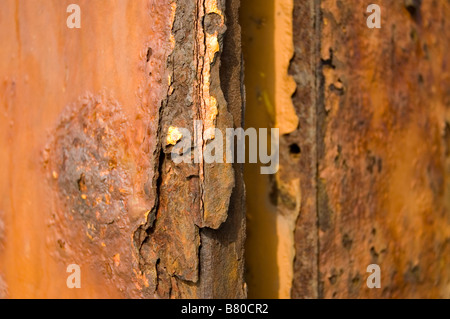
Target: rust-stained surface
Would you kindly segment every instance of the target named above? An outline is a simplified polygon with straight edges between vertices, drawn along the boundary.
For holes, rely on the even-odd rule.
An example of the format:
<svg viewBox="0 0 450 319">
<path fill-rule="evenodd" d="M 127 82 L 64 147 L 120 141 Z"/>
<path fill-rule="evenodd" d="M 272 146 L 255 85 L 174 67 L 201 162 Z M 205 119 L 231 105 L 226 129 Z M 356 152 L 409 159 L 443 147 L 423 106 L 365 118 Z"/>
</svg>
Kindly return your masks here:
<svg viewBox="0 0 450 319">
<path fill-rule="evenodd" d="M 446 1 L 385 1 L 381 4 L 381 29 L 369 29 L 366 24 L 368 3 L 361 0 L 296 0 L 246 1 L 242 9 L 243 45 L 238 21 L 240 0 L 80 0 L 82 29 L 68 29 L 66 25 L 68 0 L 24 1 L 5 0 L 0 3 L 0 190 L 0 298 L 32 297 L 189 298 L 242 298 L 248 295 L 243 276 L 247 208 L 248 232 L 246 261 L 249 297 L 298 298 L 450 297 L 450 73 L 448 64 L 450 3 Z M 244 127 L 244 93 L 247 89 L 246 128 L 280 127 L 279 170 L 274 176 L 260 175 L 259 165 L 245 164 L 248 202 L 246 204 L 242 163 L 206 163 L 202 156 L 224 137 L 212 130 Z M 377 263 L 381 269 L 381 289 L 368 289 L 366 266 Z M 81 290 L 66 287 L 68 264 L 81 265 Z M 186 141 L 193 147 L 184 154 L 192 163 L 172 161 L 171 152 Z M 242 80 L 242 45 L 247 64 L 245 89 Z"/>
<path fill-rule="evenodd" d="M 0 296 L 21 297 L 137 297 L 158 298 L 209 297 L 245 297 L 242 256 L 245 225 L 243 203 L 242 169 L 239 165 L 225 164 L 187 163 L 175 164 L 170 157 L 171 148 L 182 139 L 176 128 L 186 128 L 193 132 L 194 119 L 203 120 L 202 135 L 209 126 L 221 128 L 241 126 L 242 118 L 240 40 L 237 19 L 238 1 L 191 1 L 150 0 L 118 1 L 79 1 L 82 14 L 82 29 L 67 29 L 66 24 L 68 1 L 48 1 L 41 3 L 6 1 L 1 4 L 0 37 L 5 48 L 0 52 L 2 121 L 0 129 L 1 159 L 0 246 Z M 66 267 L 73 263 L 81 265 L 82 289 L 68 289 Z M 200 136 L 201 149 L 215 136 Z M 229 83 L 222 83 L 222 72 L 227 74 Z M 42 6 L 46 9 L 40 15 L 32 14 Z M 221 55 L 225 50 L 227 54 L 222 67 Z M 224 33 L 228 29 L 233 36 Z"/>
<path fill-rule="evenodd" d="M 291 62 L 289 72 L 293 77 L 297 85 L 296 90 L 292 98 L 299 120 L 298 129 L 280 141 L 280 149 L 283 150 L 283 144 L 289 147 L 289 153 L 280 151 L 280 167 L 284 166 L 285 178 L 289 179 L 295 176 L 290 172 L 297 172 L 300 182 L 300 188 L 301 200 L 295 232 L 295 246 L 296 254 L 293 264 L 294 276 L 291 293 L 291 298 L 318 298 L 318 256 L 317 215 L 317 141 L 316 133 L 317 127 L 317 112 L 316 108 L 317 102 L 317 50 L 319 39 L 316 33 L 318 15 L 316 7 L 316 1 L 294 1 L 293 18 L 293 26 L 294 56 Z M 294 157 L 297 162 L 293 162 L 289 157 Z"/>
<path fill-rule="evenodd" d="M 366 1 L 323 1 L 313 7 L 311 2 L 296 4 L 298 14 L 294 20 L 313 31 L 311 21 L 317 21 L 316 37 L 321 42 L 308 46 L 314 48 L 307 59 L 314 60 L 315 68 L 311 70 L 308 61 L 297 55 L 293 62 L 292 70 L 299 88 L 314 87 L 311 77 L 316 75 L 316 114 L 308 118 L 317 120 L 317 203 L 318 239 L 314 245 L 315 229 L 305 229 L 303 216 L 313 222 L 309 208 L 302 205 L 297 226 L 297 258 L 295 264 L 294 297 L 344 298 L 349 297 L 450 297 L 450 235 L 448 134 L 450 98 L 450 75 L 448 65 L 450 38 L 447 18 L 450 14 L 450 4 L 445 1 L 406 2 L 402 1 L 382 1 L 382 29 L 369 29 L 366 25 Z M 374 263 L 381 267 L 381 289 L 370 289 L 366 287 L 367 266 Z M 309 94 L 299 90 L 293 98 L 301 119 L 307 108 L 299 94 Z M 314 164 L 314 150 L 308 148 L 313 144 L 306 140 L 300 143 L 303 154 Z M 300 28 L 296 32 L 296 48 L 306 38 Z M 302 181 L 302 204 L 310 185 Z M 308 262 L 306 256 L 314 257 L 313 252 L 318 252 L 317 259 Z M 320 286 L 311 285 L 310 281 L 316 281 Z M 300 122 L 300 132 L 305 133 Z"/>
</svg>

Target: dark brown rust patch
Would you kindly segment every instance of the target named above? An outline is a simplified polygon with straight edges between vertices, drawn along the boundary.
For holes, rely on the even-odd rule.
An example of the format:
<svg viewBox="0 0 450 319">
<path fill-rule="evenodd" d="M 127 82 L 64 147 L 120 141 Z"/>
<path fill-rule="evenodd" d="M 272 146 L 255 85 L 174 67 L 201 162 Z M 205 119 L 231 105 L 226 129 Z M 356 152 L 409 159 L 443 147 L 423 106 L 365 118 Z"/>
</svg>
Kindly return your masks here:
<svg viewBox="0 0 450 319">
<path fill-rule="evenodd" d="M 342 241 L 342 244 L 345 249 L 350 250 L 352 246 L 353 242 L 353 241 L 348 234 L 344 234 Z"/>
<path fill-rule="evenodd" d="M 53 167 L 56 174 L 52 177 L 57 180 L 60 191 L 60 195 L 76 214 L 71 215 L 75 220 L 81 219 L 87 223 L 91 223 L 108 225 L 114 223 L 120 216 L 125 214 L 126 196 L 132 194 L 131 178 L 130 173 L 134 168 L 126 153 L 127 144 L 124 139 L 125 133 L 124 128 L 126 121 L 118 106 L 113 102 L 92 98 L 86 100 L 80 109 L 76 110 L 70 117 L 62 122 L 57 130 L 54 159 L 59 167 Z M 90 236 L 97 237 L 99 229 L 89 230 Z"/>
<path fill-rule="evenodd" d="M 323 282 L 319 282 L 318 257 L 318 246 L 317 229 L 318 225 L 317 206 L 324 204 L 323 199 L 317 199 L 317 126 L 317 116 L 315 107 L 317 103 L 318 94 L 317 71 L 317 43 L 319 36 L 316 28 L 320 14 L 317 9 L 318 2 L 310 1 L 294 1 L 293 24 L 293 36 L 295 53 L 290 66 L 289 73 L 295 80 L 297 88 L 292 98 L 299 120 L 299 127 L 289 144 L 296 143 L 301 151 L 298 161 L 284 160 L 281 152 L 280 157 L 280 167 L 285 166 L 287 174 L 297 171 L 300 177 L 301 197 L 300 211 L 296 226 L 295 237 L 295 243 L 296 254 L 294 262 L 294 277 L 291 294 L 292 298 L 316 298 L 323 294 Z"/>
<path fill-rule="evenodd" d="M 422 5 L 422 0 L 405 0 L 405 7 L 411 15 L 411 16 L 415 18 L 420 13 L 421 3 Z"/>
<path fill-rule="evenodd" d="M 445 149 L 445 155 L 446 157 L 450 157 L 450 122 L 446 122 L 445 125 L 444 141 Z"/>
<path fill-rule="evenodd" d="M 318 180 L 318 194 L 317 192 L 318 199 L 318 223 L 319 229 L 323 231 L 327 231 L 332 225 L 333 221 L 332 222 L 333 213 L 329 205 L 329 200 L 328 195 L 326 191 L 326 186 L 324 180 Z"/>
<path fill-rule="evenodd" d="M 217 31 L 220 31 L 220 25 L 222 22 L 222 18 L 219 14 L 215 13 L 209 13 L 205 15 L 204 20 L 204 27 L 205 31 L 209 34 L 213 34 Z"/>
</svg>

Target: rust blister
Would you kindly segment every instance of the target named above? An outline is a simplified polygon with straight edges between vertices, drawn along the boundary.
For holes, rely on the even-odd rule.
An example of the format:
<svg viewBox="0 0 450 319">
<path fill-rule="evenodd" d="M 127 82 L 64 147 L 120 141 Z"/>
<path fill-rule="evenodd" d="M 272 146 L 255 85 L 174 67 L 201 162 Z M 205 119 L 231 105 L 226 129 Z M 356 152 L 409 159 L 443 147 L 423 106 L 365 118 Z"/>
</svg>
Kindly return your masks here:
<svg viewBox="0 0 450 319">
<path fill-rule="evenodd" d="M 58 258 L 74 260 L 81 264 L 87 261 L 103 268 L 105 277 L 117 281 L 117 286 L 132 296 L 137 296 L 136 292 L 127 288 L 133 281 L 129 271 L 133 266 L 131 242 L 122 240 L 130 233 L 133 220 L 144 214 L 145 198 L 134 191 L 137 165 L 135 155 L 131 152 L 130 129 L 127 119 L 118 102 L 104 94 L 95 95 L 87 94 L 64 112 L 51 140 L 46 148 L 46 164 L 49 175 L 49 182 L 56 194 L 52 224 L 55 229 L 54 236 L 60 247 L 57 253 Z M 141 211 L 135 209 L 142 206 Z"/>
</svg>

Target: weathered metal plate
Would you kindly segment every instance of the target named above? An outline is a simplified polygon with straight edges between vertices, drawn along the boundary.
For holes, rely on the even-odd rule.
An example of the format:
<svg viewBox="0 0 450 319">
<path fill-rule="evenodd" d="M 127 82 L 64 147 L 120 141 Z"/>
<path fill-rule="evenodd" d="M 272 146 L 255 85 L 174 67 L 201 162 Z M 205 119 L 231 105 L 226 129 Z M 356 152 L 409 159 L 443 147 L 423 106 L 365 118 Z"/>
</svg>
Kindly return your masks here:
<svg viewBox="0 0 450 319">
<path fill-rule="evenodd" d="M 1 3 L 0 38 L 4 48 L 0 53 L 2 75 L 0 144 L 3 151 L 0 157 L 1 197 L 0 208 L 0 295 L 12 297 L 127 297 L 168 298 L 193 297 L 244 297 L 242 250 L 245 222 L 242 208 L 243 196 L 242 182 L 235 182 L 235 174 L 242 174 L 240 165 L 176 164 L 170 158 L 171 145 L 165 143 L 169 126 L 192 129 L 195 118 L 203 120 L 206 126 L 229 127 L 240 126 L 242 110 L 240 44 L 236 12 L 239 2 L 150 0 L 79 1 L 82 16 L 81 29 L 69 29 L 66 25 L 68 1 L 22 2 L 8 0 Z M 82 272 L 82 289 L 66 288 L 67 265 L 79 264 Z M 222 83 L 221 67 L 231 77 L 232 83 Z M 228 57 L 222 66 L 220 56 L 225 49 Z M 227 27 L 235 36 L 224 36 Z"/>
</svg>

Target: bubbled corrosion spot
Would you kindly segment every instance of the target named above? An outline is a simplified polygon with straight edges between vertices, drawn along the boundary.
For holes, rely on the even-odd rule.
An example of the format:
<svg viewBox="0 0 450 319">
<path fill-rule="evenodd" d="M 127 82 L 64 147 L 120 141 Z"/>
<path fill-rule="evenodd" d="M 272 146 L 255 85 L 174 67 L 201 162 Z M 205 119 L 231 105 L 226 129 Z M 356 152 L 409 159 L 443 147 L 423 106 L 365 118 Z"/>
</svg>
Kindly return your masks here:
<svg viewBox="0 0 450 319">
<path fill-rule="evenodd" d="M 133 258 L 129 239 L 133 223 L 133 214 L 143 216 L 146 209 L 142 196 L 135 192 L 133 187 L 143 189 L 136 179 L 138 169 L 137 156 L 133 153 L 136 148 L 128 137 L 132 132 L 118 102 L 103 95 L 87 95 L 65 110 L 46 149 L 46 162 L 49 184 L 54 190 L 55 211 L 53 212 L 54 238 L 55 244 L 65 242 L 64 249 L 58 250 L 60 259 L 92 264 L 110 280 L 114 281 L 125 291 L 133 291 L 125 286 L 133 285 L 130 272 L 133 262 Z M 137 206 L 142 208 L 138 212 L 134 212 Z"/>
<path fill-rule="evenodd" d="M 73 112 L 58 125 L 52 156 L 54 166 L 52 175 L 60 191 L 60 196 L 67 206 L 71 208 L 69 212 L 75 220 L 81 220 L 95 224 L 111 224 L 122 214 L 126 214 L 125 201 L 125 196 L 131 193 L 131 182 L 128 172 L 132 165 L 126 158 L 126 142 L 124 138 L 125 121 L 118 105 L 101 99 L 92 97 L 84 100 L 80 109 Z"/>
</svg>

